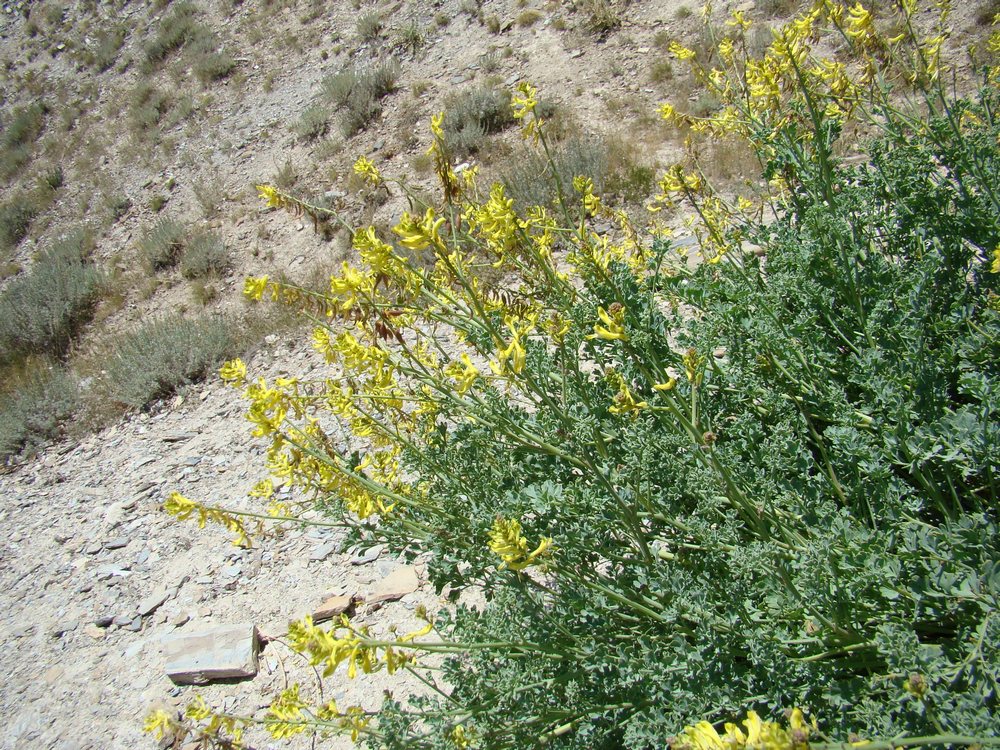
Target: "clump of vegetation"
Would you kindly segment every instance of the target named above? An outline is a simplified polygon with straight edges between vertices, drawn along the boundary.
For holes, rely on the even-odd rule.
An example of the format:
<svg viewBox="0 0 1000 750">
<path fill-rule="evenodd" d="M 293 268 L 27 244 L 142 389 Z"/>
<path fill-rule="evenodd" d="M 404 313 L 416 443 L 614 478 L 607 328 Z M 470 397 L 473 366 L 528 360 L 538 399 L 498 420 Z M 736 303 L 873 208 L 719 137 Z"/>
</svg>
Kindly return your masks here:
<svg viewBox="0 0 1000 750">
<path fill-rule="evenodd" d="M 533 9 L 528 9 L 521 12 L 517 17 L 516 21 L 517 25 L 523 28 L 531 27 L 541 20 L 544 16 L 540 11 Z"/>
<path fill-rule="evenodd" d="M 31 192 L 23 191 L 13 194 L 0 204 L 0 248 L 6 251 L 16 247 L 27 234 L 32 222 L 42 209 L 36 197 Z"/>
<path fill-rule="evenodd" d="M 44 129 L 47 107 L 42 103 L 38 102 L 27 106 L 16 108 L 5 121 L 0 139 L 0 174 L 5 179 L 9 179 L 19 173 L 24 166 L 30 161 L 34 145 Z"/>
<path fill-rule="evenodd" d="M 23 451 L 31 452 L 45 442 L 59 436 L 63 426 L 76 410 L 80 401 L 78 385 L 74 376 L 61 365 L 45 361 L 30 363 L 26 372 L 12 377 L 5 384 L 5 392 L 0 393 L 0 460 L 5 460 Z"/>
<path fill-rule="evenodd" d="M 501 179 L 518 206 L 525 208 L 535 205 L 557 208 L 560 187 L 564 196 L 573 195 L 573 179 L 582 175 L 593 180 L 595 192 L 607 198 L 617 197 L 628 203 L 637 203 L 651 197 L 656 175 L 652 167 L 641 162 L 637 156 L 635 148 L 620 140 L 573 137 L 551 148 L 549 157 L 531 148 L 523 147 L 506 162 L 507 166 L 501 171 Z"/>
<path fill-rule="evenodd" d="M 341 114 L 341 127 L 345 136 L 350 136 L 366 128 L 381 112 L 381 99 L 394 90 L 400 73 L 399 63 L 392 58 L 365 68 L 347 66 L 340 71 L 324 79 L 321 85 L 321 99 L 339 107 Z"/>
<path fill-rule="evenodd" d="M 370 42 L 376 39 L 381 35 L 384 25 L 380 14 L 376 12 L 368 12 L 359 16 L 356 23 L 357 32 L 362 41 Z"/>
<path fill-rule="evenodd" d="M 123 25 L 117 25 L 98 33 L 92 50 L 88 49 L 84 54 L 84 62 L 99 73 L 110 69 L 116 62 L 127 37 L 127 26 Z"/>
<path fill-rule="evenodd" d="M 225 77 L 232 71 L 236 64 L 232 56 L 220 49 L 220 43 L 213 31 L 198 19 L 198 11 L 194 2 L 185 1 L 173 4 L 169 13 L 161 20 L 155 37 L 145 46 L 145 65 L 147 72 L 155 69 L 172 53 L 183 49 L 188 57 L 194 74 L 203 85 Z"/>
<path fill-rule="evenodd" d="M 151 130 L 159 125 L 171 107 L 171 99 L 169 95 L 148 81 L 140 81 L 130 94 L 128 115 L 130 126 L 133 132 L 141 134 Z"/>
<path fill-rule="evenodd" d="M 39 255 L 26 273 L 10 281 L 0 294 L 0 359 L 8 360 L 34 353 L 58 354 L 66 350 L 72 338 L 88 320 L 100 295 L 103 277 L 99 269 L 88 260 L 93 241 L 85 231 L 78 230 L 61 240 L 54 242 L 50 248 Z"/>
<path fill-rule="evenodd" d="M 452 96 L 446 101 L 444 118 L 442 128 L 445 134 L 445 141 L 450 152 L 457 156 L 465 156 L 481 152 L 487 143 L 486 137 L 500 131 L 514 123 L 514 119 L 511 110 L 511 97 L 509 91 L 490 83 L 471 88 Z"/>
<path fill-rule="evenodd" d="M 116 337 L 101 358 L 102 375 L 94 387 L 97 398 L 116 403 L 127 409 L 140 409 L 213 371 L 222 360 L 233 353 L 238 343 L 231 323 L 224 319 L 204 318 L 190 319 L 174 316 L 153 321 L 132 332 Z"/>
<path fill-rule="evenodd" d="M 171 218 L 163 218 L 145 231 L 138 244 L 141 257 L 146 267 L 153 272 L 174 266 L 180 258 L 184 246 L 187 229 L 181 222 Z"/>
<path fill-rule="evenodd" d="M 313 141 L 325 135 L 329 129 L 330 111 L 320 103 L 309 107 L 303 111 L 295 125 L 295 132 L 303 139 L 307 141 Z"/>
<path fill-rule="evenodd" d="M 201 232 L 194 235 L 186 244 L 180 262 L 180 270 L 183 277 L 190 279 L 197 279 L 212 275 L 224 275 L 228 269 L 230 262 L 229 254 L 222 240 L 217 234 L 210 232 Z"/>
<path fill-rule="evenodd" d="M 585 24 L 587 29 L 592 33 L 600 35 L 606 34 L 620 27 L 622 19 L 616 7 L 614 0 L 576 0 L 575 5 L 576 9 L 584 14 L 586 18 Z"/>
<path fill-rule="evenodd" d="M 405 50 L 415 54 L 425 43 L 425 37 L 423 29 L 416 20 L 412 20 L 396 32 L 396 43 Z"/>
<path fill-rule="evenodd" d="M 280 738 L 338 727 L 374 748 L 672 748 L 676 750 L 818 750 L 988 746 L 1000 733 L 997 689 L 1000 673 L 1000 215 L 1000 84 L 991 76 L 966 100 L 949 98 L 955 68 L 921 54 L 941 30 L 916 33 L 911 3 L 897 6 L 910 36 L 890 43 L 862 5 L 827 4 L 784 26 L 761 62 L 711 71 L 686 47 L 677 51 L 724 106 L 705 130 L 666 102 L 659 113 L 692 137 L 691 153 L 661 174 L 651 206 L 670 219 L 692 216 L 690 242 L 647 233 L 604 203 L 591 178 L 576 175 L 556 211 L 514 207 L 501 185 L 476 190 L 457 178 L 439 130 L 430 149 L 444 195 L 402 215 L 390 234 L 363 227 L 352 236 L 358 262 L 344 265 L 323 294 L 265 276 L 246 280 L 247 297 L 280 300 L 313 320 L 312 343 L 344 379 L 260 379 L 238 360 L 225 364 L 221 377 L 244 393 L 255 433 L 264 438 L 271 479 L 255 485 L 265 514 L 276 482 L 301 489 L 305 517 L 325 514 L 356 541 L 424 560 L 433 587 L 483 595 L 477 605 L 419 612 L 412 633 L 374 632 L 347 617 L 325 628 L 307 617 L 289 626 L 287 644 L 328 676 L 406 670 L 433 689 L 407 701 L 388 693 L 380 708 L 333 706 L 322 686 L 286 685 L 263 717 L 196 706 L 185 715 L 153 712 L 146 727 L 185 740 L 209 728 L 216 739 L 256 723 Z M 716 193 L 695 160 L 701 137 L 741 139 L 766 164 L 755 200 Z M 210 519 L 246 538 L 243 516 L 173 493 L 165 508 L 181 518 Z M 534 89 L 523 83 L 512 101 L 525 136 L 551 154 Z M 858 145 L 857 132 L 879 134 L 851 164 L 836 155 Z M 372 163 L 359 159 L 356 172 L 376 186 L 384 179 Z M 295 214 L 305 209 L 296 199 L 262 191 Z M 894 80 L 905 86 L 906 111 L 894 110 Z M 600 238 L 585 230 L 591 216 L 612 228 Z M 823 32 L 837 33 L 844 46 L 832 54 Z M 557 179 L 554 157 L 536 179 Z"/>
</svg>

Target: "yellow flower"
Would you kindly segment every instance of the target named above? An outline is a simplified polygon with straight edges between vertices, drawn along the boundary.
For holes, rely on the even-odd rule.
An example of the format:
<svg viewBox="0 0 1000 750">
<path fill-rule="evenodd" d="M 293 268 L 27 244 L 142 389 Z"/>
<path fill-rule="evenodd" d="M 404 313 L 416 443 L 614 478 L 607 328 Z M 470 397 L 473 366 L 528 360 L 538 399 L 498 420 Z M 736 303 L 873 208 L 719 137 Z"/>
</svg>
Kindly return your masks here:
<svg viewBox="0 0 1000 750">
<path fill-rule="evenodd" d="M 692 59 L 697 55 L 694 51 L 685 47 L 676 41 L 670 43 L 668 49 L 669 53 L 679 60 L 683 61 Z"/>
<path fill-rule="evenodd" d="M 990 268 L 990 272 L 994 274 L 1000 273 L 1000 244 L 993 250 L 992 262 Z"/>
<path fill-rule="evenodd" d="M 224 382 L 235 387 L 240 387 L 246 382 L 247 370 L 246 366 L 241 359 L 237 358 L 225 363 L 220 369 L 220 376 Z"/>
<path fill-rule="evenodd" d="M 845 31 L 848 37 L 863 44 L 867 42 L 875 36 L 874 23 L 870 12 L 859 2 L 848 10 L 848 16 Z"/>
<path fill-rule="evenodd" d="M 508 568 L 515 571 L 519 571 L 535 563 L 539 558 L 549 554 L 553 539 L 546 537 L 541 538 L 537 547 L 529 554 L 527 540 L 523 535 L 520 523 L 516 520 L 506 520 L 497 516 L 489 535 L 489 548 L 501 558 L 502 562 L 498 569 Z"/>
<path fill-rule="evenodd" d="M 157 709 L 150 712 L 146 717 L 143 727 L 143 731 L 147 733 L 156 733 L 157 740 L 163 740 L 165 736 L 174 734 L 179 725 L 173 715 L 162 709 Z"/>
<path fill-rule="evenodd" d="M 537 103 L 537 89 L 526 82 L 522 82 L 517 85 L 516 93 L 512 98 L 511 104 L 514 118 L 518 120 L 523 120 L 528 115 L 533 113 Z"/>
<path fill-rule="evenodd" d="M 449 739 L 455 746 L 461 750 L 465 750 L 470 747 L 470 743 L 469 736 L 464 726 L 460 724 L 455 726 L 449 734 Z"/>
<path fill-rule="evenodd" d="M 738 28 L 744 31 L 750 28 L 752 24 L 745 16 L 744 11 L 737 10 L 733 12 L 731 19 L 726 21 L 726 25 L 731 27 Z"/>
<path fill-rule="evenodd" d="M 661 383 L 657 383 L 653 385 L 653 389 L 659 392 L 663 392 L 671 390 L 676 386 L 676 378 L 671 377 L 665 382 Z"/>
<path fill-rule="evenodd" d="M 445 373 L 457 380 L 457 391 L 459 395 L 463 395 L 469 391 L 477 378 L 480 376 L 480 372 L 471 361 L 467 353 L 463 353 L 460 358 L 460 362 L 453 362 L 445 369 Z"/>
<path fill-rule="evenodd" d="M 445 217 L 436 218 L 433 208 L 428 207 L 422 220 L 404 211 L 399 223 L 393 230 L 400 238 L 400 244 L 411 250 L 421 250 L 433 245 L 440 248 L 443 244 L 438 231 L 445 222 Z"/>
<path fill-rule="evenodd" d="M 284 202 L 279 192 L 272 186 L 265 184 L 260 184 L 256 186 L 260 198 L 264 199 L 267 203 L 267 207 L 272 208 L 281 208 Z"/>
<path fill-rule="evenodd" d="M 250 277 L 246 278 L 243 292 L 246 297 L 254 301 L 260 301 L 268 285 L 269 277 L 265 275 L 260 277 Z"/>
<path fill-rule="evenodd" d="M 598 323 L 594 325 L 594 333 L 586 336 L 587 339 L 615 340 L 628 340 L 628 336 L 622 324 L 624 313 L 624 308 L 620 306 L 616 309 L 612 306 L 614 310 L 612 315 L 602 307 L 598 307 L 598 314 L 600 321 L 604 324 Z"/>
<path fill-rule="evenodd" d="M 274 739 L 285 739 L 306 730 L 305 718 L 301 710 L 309 705 L 299 697 L 299 685 L 295 684 L 281 692 L 268 709 L 265 721 L 268 730 Z"/>
<path fill-rule="evenodd" d="M 353 166 L 354 172 L 373 185 L 379 185 L 382 181 L 382 176 L 371 160 L 361 155 L 356 161 Z"/>
<path fill-rule="evenodd" d="M 659 106 L 658 111 L 661 117 L 665 121 L 670 122 L 676 119 L 678 114 L 676 109 L 671 103 L 664 103 Z"/>
</svg>

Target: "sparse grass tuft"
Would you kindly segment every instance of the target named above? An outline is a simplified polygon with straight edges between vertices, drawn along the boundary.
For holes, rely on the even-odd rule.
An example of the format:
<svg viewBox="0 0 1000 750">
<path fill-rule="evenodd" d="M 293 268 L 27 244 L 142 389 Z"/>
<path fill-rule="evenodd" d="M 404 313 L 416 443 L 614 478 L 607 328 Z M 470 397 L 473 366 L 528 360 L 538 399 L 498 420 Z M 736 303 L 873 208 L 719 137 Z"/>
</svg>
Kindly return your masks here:
<svg viewBox="0 0 1000 750">
<path fill-rule="evenodd" d="M 93 50 L 85 51 L 83 58 L 85 63 L 99 73 L 103 72 L 111 68 L 115 63 L 127 37 L 127 27 L 123 25 L 118 25 L 97 35 L 96 44 Z"/>
<path fill-rule="evenodd" d="M 141 81 L 133 90 L 130 97 L 128 119 L 134 133 L 140 134 L 155 128 L 161 121 L 169 110 L 171 105 L 170 96 L 147 81 Z"/>
<path fill-rule="evenodd" d="M 575 7 L 586 15 L 586 28 L 592 33 L 600 35 L 606 34 L 620 27 L 622 20 L 612 0 L 578 0 Z"/>
<path fill-rule="evenodd" d="M 116 337 L 100 355 L 102 375 L 93 390 L 97 399 L 116 403 L 127 409 L 141 409 L 156 400 L 170 394 L 183 385 L 199 380 L 211 372 L 223 359 L 234 351 L 236 344 L 233 327 L 227 320 L 207 318 L 189 319 L 173 316 L 150 322 L 133 332 Z"/>
<path fill-rule="evenodd" d="M 29 366 L 26 372 L 14 377 L 8 384 L 8 392 L 0 396 L 0 460 L 5 460 L 23 451 L 31 452 L 45 442 L 58 436 L 64 424 L 75 411 L 79 403 L 79 391 L 75 377 L 62 366 L 45 362 L 39 362 Z"/>
<path fill-rule="evenodd" d="M 206 33 L 201 29 L 206 29 L 196 19 L 197 9 L 193 2 L 185 1 L 172 5 L 171 12 L 160 21 L 156 36 L 145 46 L 145 52 L 147 67 L 151 70 L 173 52 L 178 50 L 201 34 Z"/>
<path fill-rule="evenodd" d="M 572 179 L 576 176 L 592 177 L 598 194 L 612 195 L 631 203 L 641 201 L 650 195 L 655 177 L 655 170 L 641 162 L 636 149 L 623 141 L 576 137 L 568 140 L 552 150 L 552 157 L 564 197 L 573 195 Z M 558 191 L 552 177 L 552 168 L 544 154 L 525 146 L 508 162 L 510 166 L 501 173 L 500 179 L 507 186 L 508 192 L 522 208 L 533 205 L 556 206 Z"/>
<path fill-rule="evenodd" d="M 60 354 L 65 350 L 80 327 L 88 321 L 101 291 L 103 274 L 86 259 L 93 245 L 87 232 L 77 231 L 55 243 L 38 257 L 26 273 L 10 281 L 0 295 L 0 358 L 7 361 L 34 353 Z"/>
<path fill-rule="evenodd" d="M 540 11 L 533 9 L 523 11 L 519 14 L 516 20 L 517 25 L 523 28 L 531 27 L 544 17 Z"/>
<path fill-rule="evenodd" d="M 168 218 L 164 218 L 147 230 L 139 242 L 139 248 L 142 259 L 147 268 L 153 272 L 174 266 L 180 258 L 183 249 L 186 230 L 181 222 Z"/>
<path fill-rule="evenodd" d="M 416 20 L 412 21 L 396 31 L 396 41 L 397 45 L 412 53 L 416 52 L 425 44 L 425 36 L 423 30 Z"/>
<path fill-rule="evenodd" d="M 161 20 L 156 36 L 145 47 L 145 69 L 147 73 L 156 69 L 170 54 L 183 48 L 190 59 L 190 66 L 196 78 L 204 85 L 228 76 L 236 64 L 232 56 L 220 48 L 219 40 L 211 29 L 197 19 L 198 12 L 194 2 L 185 1 L 173 4 L 170 12 Z"/>
<path fill-rule="evenodd" d="M 769 17 L 784 18 L 793 14 L 799 4 L 799 0 L 760 0 L 755 9 L 759 13 Z"/>
<path fill-rule="evenodd" d="M 197 279 L 212 275 L 224 275 L 230 264 L 230 258 L 221 238 L 217 234 L 209 232 L 204 232 L 194 235 L 187 244 L 180 261 L 180 269 L 182 276 L 188 279 Z"/>
<path fill-rule="evenodd" d="M 665 59 L 661 58 L 654 61 L 650 67 L 649 74 L 649 79 L 651 83 L 657 84 L 661 84 L 673 79 L 674 73 L 672 65 L 669 59 Z"/>
<path fill-rule="evenodd" d="M 378 38 L 383 30 L 384 26 L 381 16 L 376 12 L 369 12 L 359 16 L 356 23 L 356 27 L 358 35 L 363 41 L 369 42 Z"/>
</svg>

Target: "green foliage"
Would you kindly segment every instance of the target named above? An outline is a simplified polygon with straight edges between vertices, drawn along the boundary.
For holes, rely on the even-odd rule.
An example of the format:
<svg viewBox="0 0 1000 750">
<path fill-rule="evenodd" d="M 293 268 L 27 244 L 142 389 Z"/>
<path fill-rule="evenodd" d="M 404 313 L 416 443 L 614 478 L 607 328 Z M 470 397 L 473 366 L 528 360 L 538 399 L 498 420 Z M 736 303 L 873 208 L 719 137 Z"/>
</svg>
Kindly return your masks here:
<svg viewBox="0 0 1000 750">
<path fill-rule="evenodd" d="M 186 227 L 179 221 L 169 218 L 163 218 L 145 231 L 138 244 L 141 257 L 146 267 L 153 272 L 174 266 L 180 258 L 185 243 Z"/>
<path fill-rule="evenodd" d="M 190 279 L 201 278 L 210 275 L 222 275 L 228 270 L 230 263 L 230 257 L 221 239 L 217 234 L 210 232 L 202 232 L 193 236 L 185 247 L 180 262 L 180 270 L 183 277 Z"/>
<path fill-rule="evenodd" d="M 257 380 L 231 362 L 222 377 L 245 390 L 256 434 L 267 439 L 272 478 L 312 493 L 313 504 L 358 540 L 421 559 L 437 591 L 474 592 L 481 605 L 420 614 L 429 627 L 406 636 L 377 637 L 346 620 L 320 634 L 308 620 L 289 628 L 289 644 L 329 674 L 348 659 L 351 672 L 406 667 L 433 689 L 404 703 L 388 696 L 378 713 L 311 706 L 286 690 L 263 721 L 276 737 L 291 736 L 323 710 L 322 730 L 340 725 L 381 750 L 551 747 L 576 749 L 780 750 L 845 748 L 857 734 L 876 748 L 989 745 L 1000 732 L 1000 516 L 1000 293 L 1000 91 L 994 73 L 975 100 L 949 100 L 950 71 L 890 46 L 859 12 L 834 6 L 823 22 L 839 25 L 859 70 L 875 70 L 874 80 L 831 76 L 836 64 L 815 47 L 822 10 L 785 28 L 748 85 L 750 66 L 706 72 L 697 53 L 681 54 L 713 88 L 723 115 L 705 125 L 713 137 L 739 139 L 761 159 L 766 195 L 734 204 L 711 188 L 695 162 L 701 143 L 661 178 L 652 208 L 669 212 L 687 203 L 694 237 L 648 239 L 595 190 L 605 173 L 569 180 L 609 153 L 549 143 L 532 87 L 520 86 L 514 104 L 525 134 L 539 140 L 535 178 L 553 180 L 558 207 L 518 206 L 500 183 L 485 191 L 452 174 L 449 127 L 436 131 L 430 154 L 445 194 L 437 205 L 412 192 L 391 246 L 374 227 L 352 235 L 361 263 L 333 277 L 325 294 L 265 277 L 247 280 L 247 295 L 297 306 L 316 323 L 312 340 L 342 379 Z M 750 711 L 772 721 L 788 711 L 789 734 L 741 738 L 729 727 Z M 895 110 L 886 72 L 923 87 L 919 109 Z M 300 213 L 306 203 L 266 188 L 268 200 Z M 172 512 L 189 516 L 197 504 L 176 495 Z M 689 128 L 693 120 L 665 105 L 661 114 Z M 846 163 L 834 155 L 862 147 L 866 158 Z M 637 160 L 629 183 L 649 183 Z M 858 130 L 881 134 L 875 141 L 855 143 Z M 374 183 L 387 179 L 359 160 Z"/>
<path fill-rule="evenodd" d="M 16 376 L 6 384 L 6 392 L 0 394 L 0 459 L 6 459 L 24 450 L 31 451 L 46 441 L 58 436 L 62 426 L 74 412 L 79 402 L 78 386 L 73 375 L 61 366 L 42 362 L 33 364 L 26 373 Z"/>
<path fill-rule="evenodd" d="M 528 9 L 521 12 L 517 17 L 516 22 L 518 26 L 525 28 L 533 26 L 544 17 L 540 11 L 533 9 Z"/>
<path fill-rule="evenodd" d="M 39 255 L 26 273 L 11 280 L 0 293 L 0 358 L 8 361 L 32 353 L 58 354 L 64 351 L 80 327 L 88 321 L 101 291 L 103 275 L 88 259 L 93 242 L 86 232 L 77 230 Z"/>
<path fill-rule="evenodd" d="M 442 125 L 445 135 L 445 141 L 449 151 L 457 156 L 466 156 L 479 152 L 486 146 L 486 136 L 499 132 L 514 123 L 510 105 L 511 98 L 509 92 L 495 85 L 486 84 L 465 90 L 448 98 L 445 105 L 445 117 Z"/>
<path fill-rule="evenodd" d="M 102 360 L 102 375 L 94 387 L 99 399 L 109 401 L 131 409 L 139 409 L 174 392 L 177 388 L 200 379 L 213 370 L 225 356 L 232 354 L 237 342 L 227 320 L 209 318 L 187 319 L 175 316 L 160 319 L 144 325 L 136 331 L 118 336 Z"/>
</svg>

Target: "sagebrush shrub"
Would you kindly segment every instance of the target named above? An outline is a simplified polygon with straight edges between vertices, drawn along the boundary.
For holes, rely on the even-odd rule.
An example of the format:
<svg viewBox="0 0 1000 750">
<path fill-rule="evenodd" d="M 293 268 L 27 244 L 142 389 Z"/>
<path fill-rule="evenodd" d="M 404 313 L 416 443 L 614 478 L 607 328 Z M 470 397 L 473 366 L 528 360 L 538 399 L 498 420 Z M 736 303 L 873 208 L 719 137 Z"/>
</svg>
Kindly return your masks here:
<svg viewBox="0 0 1000 750">
<path fill-rule="evenodd" d="M 103 275 L 87 258 L 92 245 L 90 235 L 79 229 L 41 253 L 26 273 L 10 281 L 0 292 L 0 351 L 5 359 L 16 354 L 41 353 L 57 354 L 63 351 L 80 327 L 87 322 L 101 291 Z"/>
<path fill-rule="evenodd" d="M 221 238 L 217 234 L 210 232 L 202 232 L 193 236 L 185 247 L 180 262 L 180 271 L 184 277 L 190 279 L 200 278 L 210 275 L 222 275 L 228 270 L 230 263 L 230 256 Z"/>
<path fill-rule="evenodd" d="M 60 365 L 42 362 L 33 364 L 27 373 L 15 377 L 12 382 L 6 382 L 4 392 L 0 394 L 0 459 L 4 460 L 24 450 L 30 451 L 45 442 L 58 436 L 63 426 L 76 409 L 79 402 L 78 386 L 75 377 Z"/>
<path fill-rule="evenodd" d="M 171 267 L 180 259 L 186 238 L 187 230 L 183 223 L 171 218 L 164 218 L 145 231 L 139 241 L 139 249 L 143 261 L 150 270 L 156 271 Z"/>
<path fill-rule="evenodd" d="M 102 374 L 95 387 L 105 399 L 131 409 L 139 409 L 173 392 L 181 386 L 199 380 L 224 358 L 232 354 L 236 341 L 227 320 L 210 318 L 190 319 L 174 316 L 153 321 L 132 332 L 117 336 L 102 362 Z"/>
</svg>

